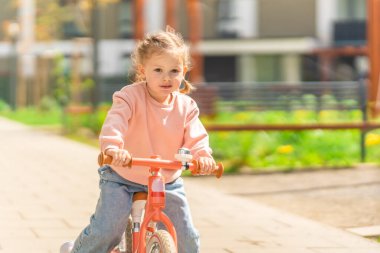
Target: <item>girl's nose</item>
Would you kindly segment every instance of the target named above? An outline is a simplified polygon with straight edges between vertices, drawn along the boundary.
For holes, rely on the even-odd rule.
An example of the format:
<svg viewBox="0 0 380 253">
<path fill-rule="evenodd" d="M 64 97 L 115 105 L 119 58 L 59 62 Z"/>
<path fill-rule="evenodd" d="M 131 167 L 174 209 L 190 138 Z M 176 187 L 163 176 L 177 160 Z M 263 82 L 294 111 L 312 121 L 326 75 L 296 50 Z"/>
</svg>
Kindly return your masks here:
<svg viewBox="0 0 380 253">
<path fill-rule="evenodd" d="M 169 74 L 165 74 L 164 77 L 164 81 L 169 81 L 170 79 L 170 78 Z"/>
</svg>

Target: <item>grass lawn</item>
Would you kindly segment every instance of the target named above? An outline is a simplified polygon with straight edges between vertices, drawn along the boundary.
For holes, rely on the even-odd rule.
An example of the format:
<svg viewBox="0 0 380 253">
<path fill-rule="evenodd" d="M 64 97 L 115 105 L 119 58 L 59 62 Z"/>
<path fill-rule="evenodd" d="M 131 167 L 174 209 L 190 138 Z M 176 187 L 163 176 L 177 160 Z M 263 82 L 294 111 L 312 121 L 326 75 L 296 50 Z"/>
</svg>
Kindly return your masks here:
<svg viewBox="0 0 380 253">
<path fill-rule="evenodd" d="M 269 132 L 263 131 L 252 132 L 247 131 L 239 132 L 209 132 L 211 146 L 214 152 L 214 156 L 217 161 L 223 161 L 230 172 L 237 172 L 242 168 L 249 168 L 253 171 L 274 171 L 278 170 L 285 171 L 321 168 L 350 167 L 360 163 L 360 130 L 341 130 L 337 131 L 321 130 L 312 131 L 281 131 Z M 0 115 L 29 125 L 36 126 L 59 133 L 63 133 L 68 138 L 97 147 L 98 143 L 97 136 L 105 117 L 107 110 L 104 109 L 89 115 L 67 116 L 63 118 L 60 109 L 55 109 L 45 112 L 32 108 L 24 108 L 16 111 L 0 111 Z M 241 124 L 249 123 L 272 124 L 296 124 L 316 122 L 356 122 L 360 121 L 360 112 L 349 112 L 345 113 L 333 111 L 323 111 L 319 113 L 312 111 L 275 112 L 265 111 L 267 112 L 239 112 L 233 113 L 227 112 L 218 114 L 215 118 L 201 118 L 205 125 L 212 123 Z M 366 140 L 367 162 L 378 164 L 380 160 L 380 130 L 375 130 L 367 133 Z"/>
</svg>

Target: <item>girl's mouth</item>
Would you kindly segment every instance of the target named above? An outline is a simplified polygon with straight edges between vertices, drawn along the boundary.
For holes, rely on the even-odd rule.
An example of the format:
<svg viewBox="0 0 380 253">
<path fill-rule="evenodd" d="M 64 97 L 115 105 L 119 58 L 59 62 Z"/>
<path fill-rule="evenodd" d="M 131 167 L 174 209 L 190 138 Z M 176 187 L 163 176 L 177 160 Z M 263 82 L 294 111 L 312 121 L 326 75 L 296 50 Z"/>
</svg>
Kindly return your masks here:
<svg viewBox="0 0 380 253">
<path fill-rule="evenodd" d="M 161 85 L 160 87 L 164 89 L 169 89 L 173 86 L 169 85 Z"/>
</svg>

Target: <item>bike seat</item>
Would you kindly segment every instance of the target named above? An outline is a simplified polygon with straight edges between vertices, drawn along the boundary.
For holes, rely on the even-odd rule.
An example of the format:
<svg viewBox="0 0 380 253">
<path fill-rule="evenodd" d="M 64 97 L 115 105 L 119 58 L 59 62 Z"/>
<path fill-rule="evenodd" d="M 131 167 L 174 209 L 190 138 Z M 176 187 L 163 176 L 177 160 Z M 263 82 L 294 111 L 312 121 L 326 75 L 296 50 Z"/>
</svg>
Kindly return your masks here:
<svg viewBox="0 0 380 253">
<path fill-rule="evenodd" d="M 147 200 L 148 193 L 146 192 L 137 192 L 133 194 L 133 202 L 137 200 Z"/>
</svg>

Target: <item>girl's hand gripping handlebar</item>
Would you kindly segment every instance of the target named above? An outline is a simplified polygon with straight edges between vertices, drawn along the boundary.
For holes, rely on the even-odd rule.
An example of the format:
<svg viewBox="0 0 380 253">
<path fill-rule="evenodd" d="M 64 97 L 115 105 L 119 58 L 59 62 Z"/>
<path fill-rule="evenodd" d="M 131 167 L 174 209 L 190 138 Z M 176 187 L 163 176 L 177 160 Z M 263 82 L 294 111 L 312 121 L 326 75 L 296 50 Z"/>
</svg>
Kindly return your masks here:
<svg viewBox="0 0 380 253">
<path fill-rule="evenodd" d="M 189 169 L 193 175 L 200 175 L 200 169 L 197 160 L 192 160 L 192 156 L 188 153 L 187 153 L 186 149 L 180 149 L 178 154 L 176 154 L 176 160 L 167 160 L 152 158 L 138 158 L 132 157 L 131 162 L 126 166 L 141 166 L 154 167 L 166 169 L 174 169 L 176 170 L 181 169 L 185 170 Z M 112 163 L 112 157 L 105 154 L 101 152 L 98 157 L 98 162 L 99 166 L 103 166 L 103 165 Z M 222 163 L 218 163 L 212 173 L 214 175 L 218 178 L 220 178 L 224 172 L 224 168 Z"/>
</svg>

